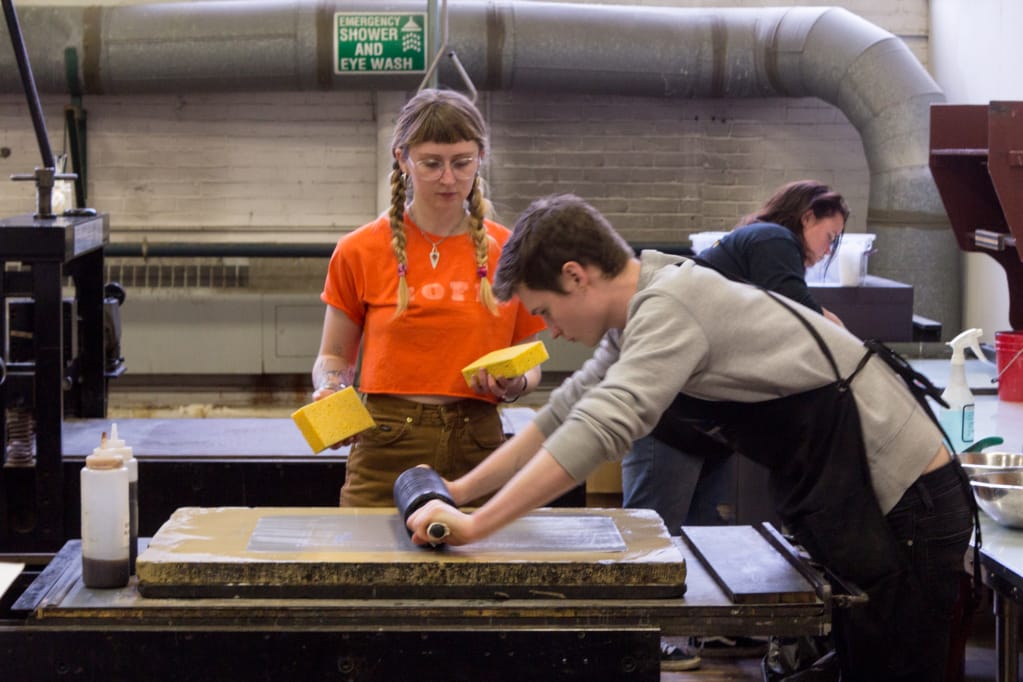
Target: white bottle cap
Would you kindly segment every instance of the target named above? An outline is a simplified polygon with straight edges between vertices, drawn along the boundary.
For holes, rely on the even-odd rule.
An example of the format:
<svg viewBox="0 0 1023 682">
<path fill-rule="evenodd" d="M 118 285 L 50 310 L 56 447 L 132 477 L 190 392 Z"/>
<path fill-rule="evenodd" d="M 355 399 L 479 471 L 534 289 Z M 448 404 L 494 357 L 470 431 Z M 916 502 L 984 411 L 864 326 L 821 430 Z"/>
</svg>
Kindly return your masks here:
<svg viewBox="0 0 1023 682">
<path fill-rule="evenodd" d="M 117 424 L 112 422 L 110 437 L 106 439 L 104 447 L 108 449 L 112 449 L 125 447 L 125 441 L 119 438 L 118 433 Z"/>
<path fill-rule="evenodd" d="M 110 437 L 101 442 L 101 447 L 107 450 L 114 451 L 121 455 L 126 459 L 133 459 L 133 448 L 126 445 L 124 440 L 118 437 L 117 423 L 111 423 L 111 433 Z"/>
</svg>

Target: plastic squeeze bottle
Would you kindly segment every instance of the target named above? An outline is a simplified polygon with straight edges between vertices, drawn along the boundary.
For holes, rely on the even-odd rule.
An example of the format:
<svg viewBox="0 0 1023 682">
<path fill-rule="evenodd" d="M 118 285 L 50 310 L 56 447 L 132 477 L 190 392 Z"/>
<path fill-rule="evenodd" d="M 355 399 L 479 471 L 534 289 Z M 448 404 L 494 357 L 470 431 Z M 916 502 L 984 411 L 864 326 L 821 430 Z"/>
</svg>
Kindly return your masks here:
<svg viewBox="0 0 1023 682">
<path fill-rule="evenodd" d="M 110 437 L 101 442 L 101 448 L 113 454 L 121 456 L 128 472 L 129 488 L 129 554 L 130 574 L 135 574 L 135 570 L 138 551 L 138 463 L 133 454 L 133 448 L 126 445 L 124 440 L 119 438 L 117 424 L 112 422 Z"/>
<path fill-rule="evenodd" d="M 941 395 L 942 399 L 948 404 L 948 408 L 939 408 L 939 422 L 950 439 L 956 453 L 962 452 L 974 442 L 974 419 L 975 401 L 966 381 L 965 362 L 965 349 L 970 348 L 979 359 L 986 360 L 979 346 L 979 340 L 983 332 L 978 328 L 973 328 L 964 331 L 946 344 L 953 348 L 948 385 Z"/>
<path fill-rule="evenodd" d="M 99 446 L 86 459 L 86 465 L 81 471 L 81 529 L 82 579 L 87 588 L 113 588 L 125 586 L 129 580 L 129 544 L 128 471 L 124 466 L 121 456 L 107 451 L 103 446 L 107 436 L 104 432 Z"/>
</svg>

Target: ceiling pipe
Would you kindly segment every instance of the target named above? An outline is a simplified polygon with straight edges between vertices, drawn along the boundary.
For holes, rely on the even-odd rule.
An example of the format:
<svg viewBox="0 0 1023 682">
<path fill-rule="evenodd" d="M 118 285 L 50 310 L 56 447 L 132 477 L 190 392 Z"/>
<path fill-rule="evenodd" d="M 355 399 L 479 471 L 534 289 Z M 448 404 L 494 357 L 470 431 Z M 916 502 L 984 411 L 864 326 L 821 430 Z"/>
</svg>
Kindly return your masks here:
<svg viewBox="0 0 1023 682">
<path fill-rule="evenodd" d="M 643 7 L 463 0 L 449 7 L 450 47 L 457 51 L 465 71 L 479 90 L 566 92 L 678 98 L 753 97 L 816 97 L 840 109 L 861 134 L 871 175 L 869 207 L 872 219 L 929 219 L 945 213 L 929 173 L 927 125 L 930 104 L 944 101 L 943 92 L 899 38 L 844 9 L 823 7 L 738 9 Z M 132 94 L 161 92 L 415 89 L 422 75 L 334 75 L 332 24 L 335 11 L 424 11 L 423 2 L 305 2 L 298 0 L 267 0 L 260 2 L 168 3 L 102 7 L 28 6 L 20 12 L 40 92 L 68 92 L 65 49 L 76 51 L 82 94 Z M 0 93 L 15 92 L 21 88 L 9 43 L 0 36 Z M 460 89 L 464 77 L 451 65 L 439 65 L 441 82 Z"/>
<path fill-rule="evenodd" d="M 462 0 L 449 8 L 449 46 L 458 53 L 464 71 L 480 91 L 559 92 L 677 98 L 816 97 L 840 109 L 861 135 L 871 178 L 867 222 L 873 232 L 900 226 L 947 227 L 944 209 L 928 168 L 928 125 L 930 104 L 944 102 L 943 92 L 900 38 L 844 9 L 831 7 L 746 8 L 684 8 Z M 364 90 L 415 90 L 422 75 L 337 75 L 333 69 L 333 16 L 336 11 L 387 12 L 423 12 L 424 2 L 266 0 L 258 2 L 217 2 L 150 4 L 103 7 L 30 6 L 20 12 L 40 92 L 68 92 L 64 50 L 76 51 L 80 92 L 102 94 L 205 91 Z M 9 46 L 0 36 L 0 94 L 20 89 Z M 946 281 L 958 281 L 958 253 L 953 249 L 934 254 L 941 260 L 932 269 Z M 953 298 L 948 310 L 934 316 L 958 323 L 958 290 L 934 282 L 927 294 Z M 440 83 L 461 89 L 464 77 L 450 63 L 438 65 Z M 877 262 L 882 275 L 888 267 L 883 245 Z"/>
<path fill-rule="evenodd" d="M 451 31 L 466 70 L 480 89 L 588 93 L 677 98 L 816 97 L 839 108 L 861 135 L 871 175 L 868 220 L 928 220 L 944 212 L 928 168 L 929 153 L 927 127 L 930 104 L 945 101 L 942 91 L 901 39 L 844 9 L 823 7 L 738 9 L 672 8 L 495 2 L 462 4 L 452 16 Z M 454 81 L 451 74 L 442 72 L 442 80 Z"/>
</svg>

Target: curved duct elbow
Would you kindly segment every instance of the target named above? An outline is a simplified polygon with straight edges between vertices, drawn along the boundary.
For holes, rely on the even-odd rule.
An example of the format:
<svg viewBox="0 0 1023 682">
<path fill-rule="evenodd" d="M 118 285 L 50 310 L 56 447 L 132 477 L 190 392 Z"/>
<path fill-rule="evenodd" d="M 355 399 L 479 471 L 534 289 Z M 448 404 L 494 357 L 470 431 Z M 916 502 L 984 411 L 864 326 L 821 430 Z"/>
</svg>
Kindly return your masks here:
<svg viewBox="0 0 1023 682">
<path fill-rule="evenodd" d="M 484 90 L 517 90 L 680 98 L 816 97 L 840 109 L 861 135 L 871 175 L 870 217 L 878 220 L 921 219 L 943 214 L 942 204 L 928 170 L 927 124 L 930 104 L 944 101 L 944 94 L 901 39 L 844 9 L 823 7 L 743 9 L 669 8 L 518 3 L 509 2 L 461 3 L 451 13 L 452 45 L 477 88 Z M 441 79 L 455 87 L 460 83 L 454 69 L 441 69 Z"/>
<path fill-rule="evenodd" d="M 931 104 L 945 101 L 944 94 L 902 40 L 844 9 L 830 8 L 803 8 L 791 10 L 779 25 L 777 72 L 782 92 L 818 97 L 840 109 L 860 134 L 871 174 L 869 207 L 872 221 L 930 222 L 945 212 L 928 167 L 929 154 L 928 125 Z M 804 22 L 812 22 L 812 27 L 804 32 Z"/>
</svg>

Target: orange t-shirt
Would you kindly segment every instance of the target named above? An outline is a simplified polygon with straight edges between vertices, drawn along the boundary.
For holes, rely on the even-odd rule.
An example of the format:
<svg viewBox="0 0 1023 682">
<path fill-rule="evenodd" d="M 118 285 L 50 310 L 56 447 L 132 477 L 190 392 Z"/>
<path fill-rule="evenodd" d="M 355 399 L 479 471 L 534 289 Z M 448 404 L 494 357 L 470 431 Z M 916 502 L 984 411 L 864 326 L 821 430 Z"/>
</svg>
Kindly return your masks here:
<svg viewBox="0 0 1023 682">
<path fill-rule="evenodd" d="M 392 248 L 389 218 L 386 214 L 341 238 L 332 255 L 321 300 L 340 310 L 363 329 L 358 390 L 367 393 L 440 395 L 486 399 L 469 388 L 459 370 L 487 352 L 513 345 L 541 331 L 545 326 L 541 318 L 529 314 L 517 298 L 498 304 L 498 315 L 494 315 L 478 300 L 478 279 L 473 241 L 467 233 L 450 237 L 438 244 L 440 257 L 434 270 L 429 259 L 431 245 L 406 214 L 407 281 L 410 291 L 409 306 L 402 316 L 394 318 L 398 290 L 397 259 Z M 507 241 L 511 231 L 495 222 L 484 221 L 489 238 L 488 278 L 492 282 L 502 245 Z"/>
</svg>

